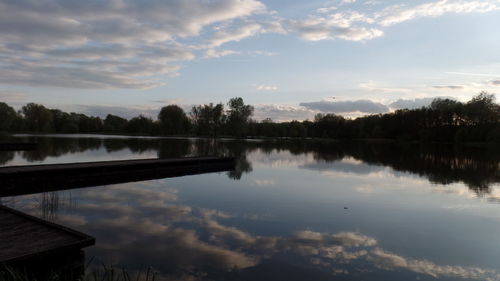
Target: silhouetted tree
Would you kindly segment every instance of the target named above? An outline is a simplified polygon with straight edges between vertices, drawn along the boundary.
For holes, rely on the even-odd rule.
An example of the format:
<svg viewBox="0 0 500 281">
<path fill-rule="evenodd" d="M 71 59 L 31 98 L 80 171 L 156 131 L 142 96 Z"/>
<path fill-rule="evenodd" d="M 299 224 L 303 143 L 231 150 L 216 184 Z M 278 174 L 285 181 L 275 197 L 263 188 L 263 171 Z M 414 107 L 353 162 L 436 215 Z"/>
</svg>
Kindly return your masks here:
<svg viewBox="0 0 500 281">
<path fill-rule="evenodd" d="M 190 114 L 195 126 L 196 133 L 199 135 L 210 135 L 216 137 L 219 133 L 220 129 L 224 122 L 225 118 L 224 111 L 224 107 L 222 103 L 220 103 L 214 106 L 212 103 L 209 104 L 194 106 Z"/>
<path fill-rule="evenodd" d="M 79 127 L 78 120 L 72 115 L 57 109 L 51 109 L 52 117 L 53 117 L 54 127 L 55 132 L 64 133 L 78 133 L 79 131 Z"/>
<path fill-rule="evenodd" d="M 125 129 L 125 131 L 129 134 L 147 135 L 151 135 L 156 131 L 157 131 L 155 127 L 157 126 L 152 119 L 141 115 L 137 116 L 139 117 L 135 117 L 130 120 L 127 125 Z"/>
<path fill-rule="evenodd" d="M 227 112 L 227 126 L 229 134 L 238 137 L 243 137 L 246 133 L 247 127 L 250 117 L 253 113 L 254 107 L 249 105 L 245 105 L 241 97 L 237 97 L 229 100 L 227 104 L 229 108 Z"/>
<path fill-rule="evenodd" d="M 105 117 L 104 124 L 104 131 L 107 133 L 124 133 L 127 126 L 128 121 L 125 119 L 115 115 L 109 114 Z"/>
<path fill-rule="evenodd" d="M 164 135 L 172 135 L 185 134 L 189 132 L 190 127 L 190 123 L 189 119 L 186 114 L 182 108 L 176 105 L 167 105 L 169 106 L 162 107 L 160 112 L 158 115 L 158 119 L 160 123 L 161 133 Z"/>
<path fill-rule="evenodd" d="M 54 130 L 53 117 L 51 111 L 42 105 L 37 104 L 33 103 L 30 103 L 22 107 L 22 112 L 26 121 L 27 130 L 35 132 L 51 132 Z"/>
<path fill-rule="evenodd" d="M 17 114 L 15 110 L 11 107 L 6 104 L 7 103 L 0 102 L 0 131 L 8 131 L 12 129 L 12 125 L 13 125 L 17 117 Z"/>
</svg>

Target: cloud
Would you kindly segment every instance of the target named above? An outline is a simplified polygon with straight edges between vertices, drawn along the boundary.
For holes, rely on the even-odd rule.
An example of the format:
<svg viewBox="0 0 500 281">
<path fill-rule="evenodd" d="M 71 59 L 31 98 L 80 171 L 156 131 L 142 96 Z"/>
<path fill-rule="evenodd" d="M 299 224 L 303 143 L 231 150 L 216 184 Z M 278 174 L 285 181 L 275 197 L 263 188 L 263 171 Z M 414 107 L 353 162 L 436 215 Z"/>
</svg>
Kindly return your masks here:
<svg viewBox="0 0 500 281">
<path fill-rule="evenodd" d="M 208 49 L 205 53 L 204 57 L 207 58 L 219 58 L 225 56 L 236 54 L 240 54 L 239 53 L 238 51 L 230 50 L 224 50 Z"/>
<path fill-rule="evenodd" d="M 278 122 L 286 121 L 299 120 L 312 119 L 317 112 L 318 111 L 308 109 L 304 107 L 300 106 L 279 105 L 275 104 L 263 104 L 255 106 L 254 115 L 255 120 L 262 120 L 268 118 Z"/>
<path fill-rule="evenodd" d="M 261 91 L 275 91 L 279 88 L 278 87 L 274 85 L 270 85 L 262 84 L 256 86 L 256 90 Z"/>
<path fill-rule="evenodd" d="M 482 13 L 494 11 L 500 9 L 498 2 L 493 0 L 481 1 L 447 0 L 440 0 L 414 6 L 402 5 L 392 5 L 370 14 L 365 14 L 355 11 L 349 10 L 338 12 L 340 10 L 335 6 L 323 7 L 315 10 L 316 14 L 310 15 L 304 19 L 292 19 L 283 21 L 286 29 L 290 32 L 298 34 L 303 40 L 314 41 L 340 39 L 352 41 L 367 41 L 384 35 L 383 28 L 417 18 L 430 17 L 436 17 L 450 13 Z M 365 4 L 372 5 L 385 3 L 381 1 L 366 1 Z M 343 0 L 339 3 L 342 5 L 356 2 L 354 0 Z"/>
<path fill-rule="evenodd" d="M 45 0 L 38 4 L 25 0 L 0 3 L 0 68 L 0 83 L 33 86 L 49 86 L 73 88 L 96 89 L 123 88 L 144 89 L 163 85 L 162 77 L 178 75 L 180 67 L 172 62 L 190 60 L 194 58 L 193 50 L 177 41 L 190 37 L 198 36 L 204 28 L 215 23 L 239 19 L 264 11 L 265 7 L 261 2 L 254 0 L 229 0 L 207 1 L 185 0 L 163 1 L 158 0 L 146 1 L 99 1 L 95 2 L 81 1 Z M 227 39 L 218 39 L 222 43 Z"/>
<path fill-rule="evenodd" d="M 490 84 L 494 86 L 500 86 L 500 80 L 493 80 L 489 82 L 491 83 Z"/>
<path fill-rule="evenodd" d="M 319 8 L 315 11 L 318 13 L 328 13 L 334 11 L 338 9 L 336 6 L 332 6 L 328 7 Z"/>
<path fill-rule="evenodd" d="M 378 22 L 383 26 L 388 26 L 392 25 L 417 18 L 426 17 L 437 17 L 449 13 L 483 13 L 498 10 L 499 8 L 495 1 L 466 1 L 460 0 L 456 1 L 450 0 L 439 0 L 441 1 L 432 2 L 419 5 L 412 7 L 407 7 L 403 5 L 396 5 L 387 7 L 377 14 Z"/>
<path fill-rule="evenodd" d="M 216 47 L 228 42 L 235 41 L 239 41 L 248 37 L 253 36 L 264 30 L 261 25 L 256 23 L 252 23 L 243 26 L 237 29 L 220 31 L 216 32 L 209 41 L 209 45 L 211 48 Z"/>
<path fill-rule="evenodd" d="M 156 118 L 161 108 L 152 107 L 128 107 L 122 106 L 88 105 L 75 105 L 72 110 L 81 113 L 92 116 L 96 116 L 104 118 L 109 114 L 116 115 L 128 119 L 141 115 L 152 118 Z"/>
<path fill-rule="evenodd" d="M 414 99 L 400 99 L 393 102 L 389 104 L 389 107 L 393 109 L 414 109 L 429 106 L 435 98 L 436 99 L 450 99 L 454 100 L 456 98 L 444 96 L 437 96 L 435 97 L 420 98 Z"/>
<path fill-rule="evenodd" d="M 304 40 L 311 41 L 330 40 L 367 41 L 383 36 L 385 27 L 413 19 L 425 17 L 435 17 L 450 13 L 484 13 L 500 9 L 497 1 L 440 0 L 413 6 L 404 5 L 390 6 L 376 12 L 364 13 L 347 9 L 340 11 L 334 7 L 325 7 L 304 18 L 282 18 L 267 10 L 262 2 L 255 0 L 225 0 L 203 1 L 194 0 L 108 1 L 84 1 L 42 0 L 39 4 L 28 0 L 0 1 L 0 84 L 25 85 L 33 87 L 56 87 L 90 89 L 111 89 L 115 88 L 146 89 L 164 85 L 166 78 L 179 76 L 182 62 L 193 60 L 199 51 L 207 58 L 216 58 L 237 53 L 232 50 L 215 50 L 220 46 L 229 42 L 237 42 L 263 33 L 295 34 Z M 354 0 L 345 0 L 339 3 L 352 3 Z"/>
<path fill-rule="evenodd" d="M 440 85 L 436 86 L 433 86 L 433 88 L 438 89 L 444 89 L 455 90 L 459 90 L 464 89 L 464 86 L 458 85 Z"/>
<path fill-rule="evenodd" d="M 370 40 L 383 35 L 383 31 L 377 28 L 361 26 L 354 26 L 354 24 L 363 23 L 373 23 L 373 19 L 361 13 L 353 11 L 346 12 L 342 12 L 321 16 L 309 16 L 309 18 L 302 20 L 288 20 L 286 23 L 286 27 L 290 32 L 297 33 L 302 39 L 310 41 L 341 39 L 353 41 L 361 41 Z"/>
<path fill-rule="evenodd" d="M 23 92 L 6 90 L 0 90 L 0 102 L 15 102 L 23 100 L 27 97 L 27 94 Z"/>
<path fill-rule="evenodd" d="M 386 105 L 368 100 L 342 101 L 327 101 L 323 100 L 318 102 L 306 102 L 300 103 L 300 105 L 309 109 L 313 110 L 317 110 L 322 112 L 339 113 L 349 113 L 354 112 L 371 113 L 384 113 L 389 111 L 389 109 Z"/>
</svg>

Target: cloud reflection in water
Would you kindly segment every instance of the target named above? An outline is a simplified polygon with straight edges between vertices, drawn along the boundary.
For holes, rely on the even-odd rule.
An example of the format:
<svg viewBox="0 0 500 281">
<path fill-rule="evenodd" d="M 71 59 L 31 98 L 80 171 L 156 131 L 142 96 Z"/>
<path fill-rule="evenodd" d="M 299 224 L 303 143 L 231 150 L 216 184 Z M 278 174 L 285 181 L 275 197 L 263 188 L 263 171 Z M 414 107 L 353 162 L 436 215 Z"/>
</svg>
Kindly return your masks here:
<svg viewBox="0 0 500 281">
<path fill-rule="evenodd" d="M 495 270 L 454 265 L 440 265 L 428 260 L 406 257 L 384 249 L 375 238 L 359 232 L 346 231 L 333 233 L 326 233 L 309 230 L 301 230 L 288 235 L 261 236 L 224 223 L 239 215 L 206 208 L 201 208 L 180 204 L 175 189 L 168 189 L 164 181 L 125 184 L 106 187 L 80 190 L 78 196 L 79 200 L 71 213 L 58 215 L 58 221 L 97 236 L 97 246 L 88 250 L 88 255 L 98 257 L 107 263 L 112 263 L 133 270 L 139 270 L 144 266 L 152 266 L 159 271 L 163 280 L 249 280 L 256 276 L 261 280 L 286 273 L 279 267 L 265 267 L 266 264 L 278 263 L 308 274 L 324 273 L 330 279 L 370 278 L 374 280 L 400 280 L 404 277 L 418 278 L 422 280 L 433 279 L 453 280 L 458 278 L 491 281 L 500 279 L 500 275 Z M 40 195 L 23 196 L 27 200 Z"/>
</svg>

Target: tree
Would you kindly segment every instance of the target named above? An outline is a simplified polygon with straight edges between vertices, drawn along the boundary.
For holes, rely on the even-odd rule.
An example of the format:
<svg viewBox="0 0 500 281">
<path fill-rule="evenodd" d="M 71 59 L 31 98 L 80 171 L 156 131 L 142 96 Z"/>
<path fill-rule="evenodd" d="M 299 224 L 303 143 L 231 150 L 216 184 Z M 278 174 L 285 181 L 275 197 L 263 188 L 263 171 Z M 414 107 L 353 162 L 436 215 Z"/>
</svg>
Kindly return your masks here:
<svg viewBox="0 0 500 281">
<path fill-rule="evenodd" d="M 104 131 L 107 133 L 124 133 L 128 122 L 127 120 L 118 116 L 110 114 L 109 114 L 105 117 L 103 128 L 104 126 Z"/>
<path fill-rule="evenodd" d="M 33 103 L 30 103 L 22 107 L 22 112 L 26 121 L 26 125 L 28 130 L 35 132 L 51 132 L 54 130 L 53 121 L 53 117 L 51 111 L 42 105 L 37 104 Z"/>
<path fill-rule="evenodd" d="M 158 119 L 160 123 L 161 131 L 162 135 L 168 135 L 185 134 L 189 132 L 190 123 L 189 119 L 182 108 L 176 105 L 167 105 L 169 106 L 162 107 L 160 112 L 158 115 Z"/>
<path fill-rule="evenodd" d="M 229 133 L 234 136 L 241 137 L 245 135 L 247 127 L 250 117 L 253 113 L 254 107 L 250 105 L 245 105 L 241 97 L 236 97 L 231 99 L 230 99 L 228 103 L 229 109 L 227 113 L 227 125 Z"/>
<path fill-rule="evenodd" d="M 224 107 L 222 103 L 220 103 L 214 106 L 212 103 L 209 104 L 194 106 L 191 111 L 190 115 L 195 125 L 195 129 L 198 135 L 210 135 L 214 137 L 218 135 L 220 128 L 224 122 L 225 118 L 224 111 Z"/>
<path fill-rule="evenodd" d="M 57 109 L 53 109 L 51 110 L 50 110 L 52 114 L 54 126 L 55 131 L 59 133 L 78 133 L 79 131 L 78 120 L 75 120 L 75 119 L 72 115 Z"/>
<path fill-rule="evenodd" d="M 484 91 L 475 96 L 468 102 L 466 104 L 464 109 L 467 120 L 470 125 L 500 122 L 500 106 L 495 103 L 495 95 L 484 92 Z"/>
<path fill-rule="evenodd" d="M 150 118 L 146 117 L 142 115 L 137 116 L 139 117 L 135 117 L 130 120 L 127 125 L 125 131 L 130 134 L 147 135 L 151 135 L 154 129 L 154 121 Z"/>
<path fill-rule="evenodd" d="M 17 117 L 16 111 L 11 107 L 5 103 L 1 102 L 0 103 L 0 131 L 10 131 Z"/>
</svg>

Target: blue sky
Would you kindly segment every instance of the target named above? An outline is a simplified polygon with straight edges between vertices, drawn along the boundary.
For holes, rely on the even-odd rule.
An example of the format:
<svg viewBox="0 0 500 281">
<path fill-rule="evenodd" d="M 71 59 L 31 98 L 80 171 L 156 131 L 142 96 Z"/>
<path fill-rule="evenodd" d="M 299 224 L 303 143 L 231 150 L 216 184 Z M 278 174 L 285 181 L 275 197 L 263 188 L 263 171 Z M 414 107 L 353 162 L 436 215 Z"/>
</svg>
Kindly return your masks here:
<svg viewBox="0 0 500 281">
<path fill-rule="evenodd" d="M 81 1 L 58 0 L 14 1 L 1 0 L 0 5 L 0 100 L 18 107 L 28 102 L 35 102 L 66 110 L 104 116 L 109 112 L 129 117 L 140 114 L 155 116 L 161 106 L 176 102 L 187 110 L 193 105 L 212 102 L 225 102 L 232 97 L 241 96 L 246 102 L 255 105 L 255 119 L 269 118 L 283 120 L 312 118 L 316 113 L 331 112 L 352 117 L 366 114 L 387 112 L 398 108 L 424 105 L 435 97 L 450 97 L 464 101 L 483 90 L 496 93 L 500 87 L 500 0 L 428 0 L 400 1 L 366 0 L 300 1 L 215 0 Z"/>
</svg>

